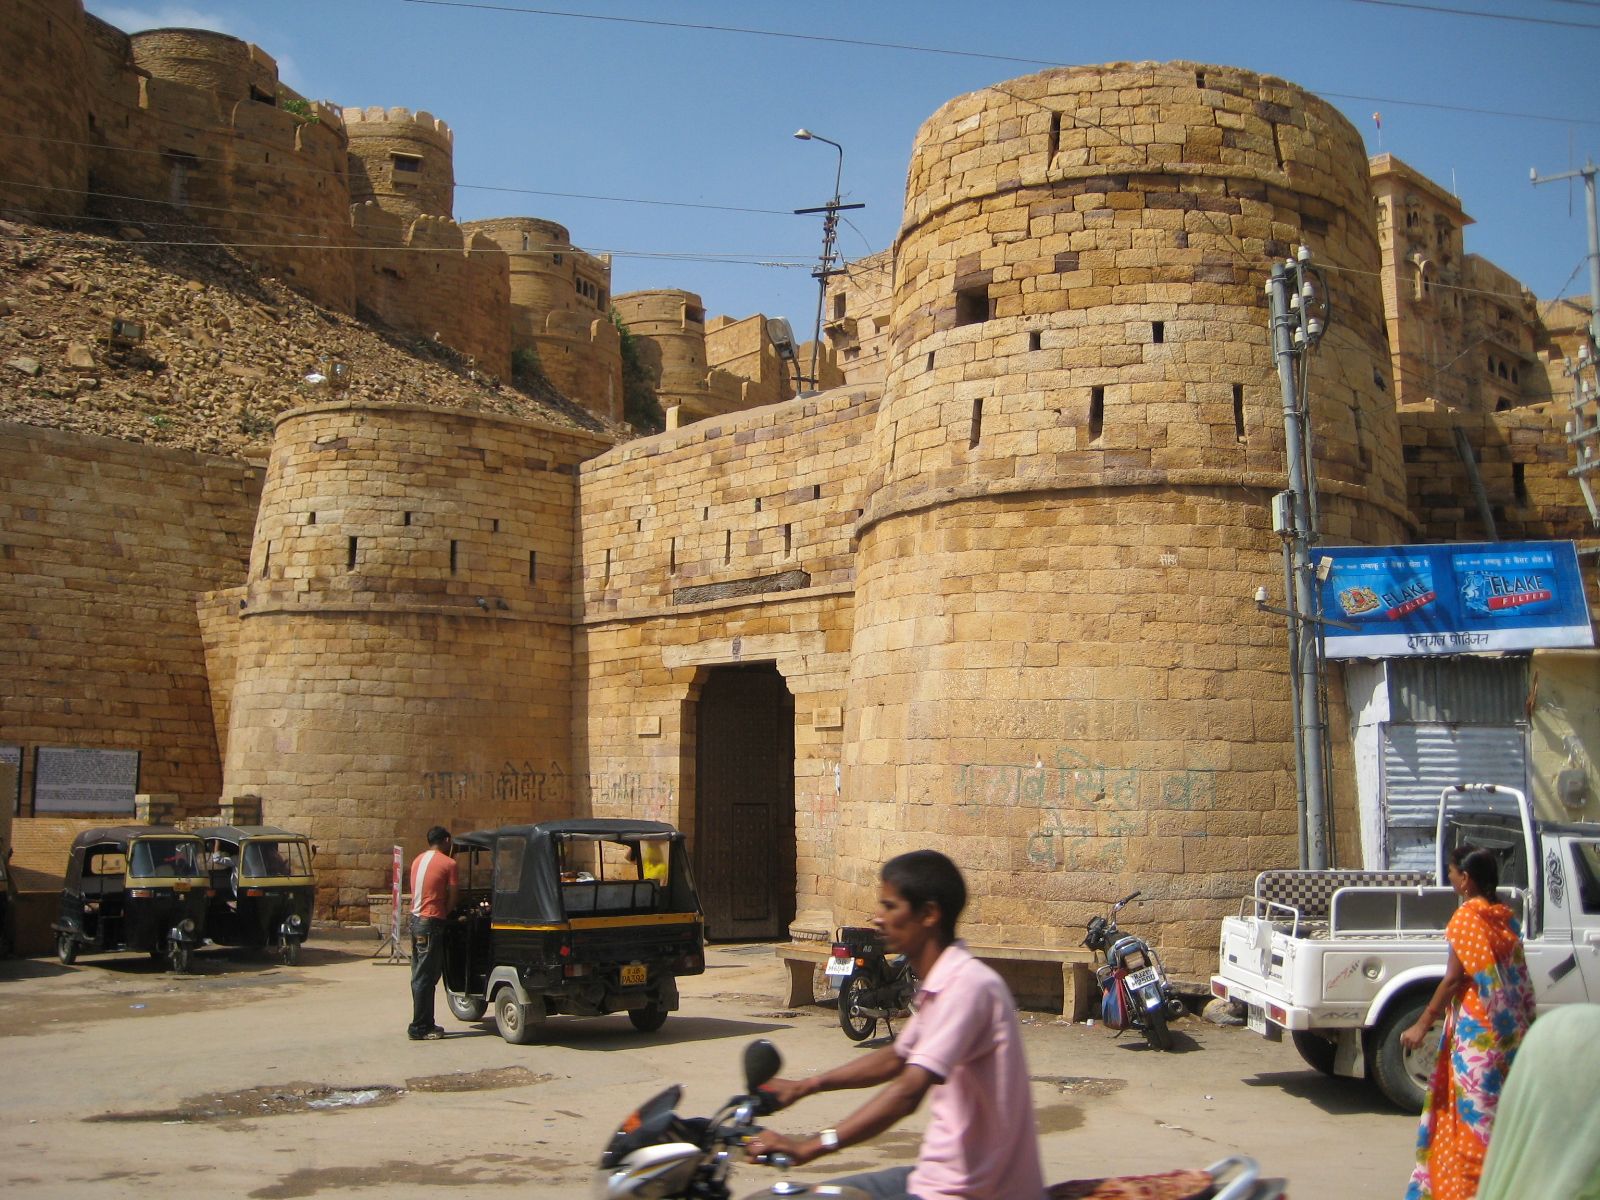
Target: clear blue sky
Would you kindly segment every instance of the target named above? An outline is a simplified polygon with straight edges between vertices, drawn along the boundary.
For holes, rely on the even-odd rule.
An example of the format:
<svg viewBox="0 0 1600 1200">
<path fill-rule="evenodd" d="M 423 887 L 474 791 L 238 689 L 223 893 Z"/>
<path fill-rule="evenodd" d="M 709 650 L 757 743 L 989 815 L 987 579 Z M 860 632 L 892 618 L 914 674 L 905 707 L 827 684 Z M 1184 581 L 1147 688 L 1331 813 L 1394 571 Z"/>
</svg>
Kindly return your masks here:
<svg viewBox="0 0 1600 1200">
<path fill-rule="evenodd" d="M 285 82 L 308 96 L 347 105 L 423 108 L 446 120 L 456 133 L 457 220 L 523 214 L 561 221 L 583 248 L 614 253 L 614 291 L 677 286 L 700 292 L 710 313 L 787 315 L 807 337 L 816 299 L 809 270 L 820 247 L 820 218 L 788 215 L 790 209 L 823 203 L 832 191 L 835 151 L 790 137 L 802 125 L 844 144 L 844 196 L 867 205 L 843 231 L 842 249 L 851 258 L 889 246 L 899 223 L 910 144 L 920 122 L 948 98 L 1042 68 L 1025 62 L 593 19 L 616 17 L 900 44 L 1067 64 L 1186 59 L 1275 73 L 1336 103 L 1365 135 L 1370 152 L 1390 151 L 1458 194 L 1471 217 L 1466 249 L 1489 258 L 1545 298 L 1588 291 L 1582 183 L 1530 186 L 1529 167 L 1555 174 L 1600 153 L 1600 0 L 1128 0 L 1113 4 L 1049 0 L 974 0 L 650 3 L 645 0 L 332 0 L 86 0 L 91 11 L 127 31 L 181 24 L 222 30 L 255 42 L 277 59 Z M 758 213 L 489 190 L 495 187 L 766 210 Z M 694 257 L 726 254 L 749 262 L 694 262 Z M 1497 19 L 1424 9 L 1428 7 L 1500 14 Z"/>
</svg>

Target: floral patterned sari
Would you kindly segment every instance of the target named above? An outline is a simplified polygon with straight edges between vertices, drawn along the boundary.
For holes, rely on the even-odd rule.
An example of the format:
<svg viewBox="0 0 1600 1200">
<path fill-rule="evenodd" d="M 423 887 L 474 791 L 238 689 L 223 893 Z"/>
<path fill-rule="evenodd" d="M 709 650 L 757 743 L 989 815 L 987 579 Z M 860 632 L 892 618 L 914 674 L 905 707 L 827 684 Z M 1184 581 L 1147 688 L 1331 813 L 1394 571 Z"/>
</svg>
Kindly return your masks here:
<svg viewBox="0 0 1600 1200">
<path fill-rule="evenodd" d="M 1416 1165 L 1405 1200 L 1469 1200 L 1476 1195 L 1490 1131 L 1502 1088 L 1516 1050 L 1534 1017 L 1534 995 L 1524 958 L 1519 925 L 1508 907 L 1475 896 L 1460 906 L 1446 927 L 1446 936 L 1466 974 L 1465 985 L 1449 1011 L 1419 1129 Z"/>
</svg>

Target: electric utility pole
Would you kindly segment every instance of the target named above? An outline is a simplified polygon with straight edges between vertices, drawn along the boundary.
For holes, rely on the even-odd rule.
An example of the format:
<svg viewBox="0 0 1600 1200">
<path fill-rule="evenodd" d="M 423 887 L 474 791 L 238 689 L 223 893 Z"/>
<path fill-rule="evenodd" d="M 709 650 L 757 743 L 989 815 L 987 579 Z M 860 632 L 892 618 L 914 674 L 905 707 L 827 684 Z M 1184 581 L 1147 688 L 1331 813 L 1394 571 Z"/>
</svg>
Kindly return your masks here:
<svg viewBox="0 0 1600 1200">
<path fill-rule="evenodd" d="M 1600 369 L 1596 366 L 1600 355 L 1600 207 L 1597 203 L 1596 182 L 1597 166 L 1590 161 L 1581 169 L 1541 177 L 1534 168 L 1529 171 L 1533 186 L 1582 176 L 1585 185 L 1588 234 L 1588 260 L 1590 316 L 1587 345 L 1582 348 L 1576 364 L 1568 363 L 1568 374 L 1574 377 L 1574 397 L 1570 405 L 1574 418 L 1566 424 L 1568 439 L 1573 447 L 1576 464 L 1568 473 L 1577 480 L 1591 515 L 1592 524 L 1600 528 L 1600 507 L 1589 477 L 1600 470 L 1600 411 L 1595 400 L 1600 393 Z"/>
<path fill-rule="evenodd" d="M 1311 252 L 1302 245 L 1295 259 L 1275 263 L 1266 289 L 1270 303 L 1272 339 L 1281 390 L 1285 432 L 1288 490 L 1274 498 L 1274 528 L 1282 536 L 1287 609 L 1273 610 L 1287 617 L 1295 727 L 1297 788 L 1301 826 L 1301 866 L 1311 869 L 1326 869 L 1330 864 L 1328 844 L 1325 693 L 1322 687 L 1321 621 L 1317 614 L 1316 582 L 1309 552 L 1317 539 L 1312 477 L 1309 465 L 1309 421 L 1299 380 L 1308 354 L 1324 333 L 1325 321 L 1311 310 L 1322 310 L 1326 292 L 1319 273 L 1310 266 Z M 1266 608 L 1263 588 L 1258 593 L 1258 605 Z"/>
</svg>

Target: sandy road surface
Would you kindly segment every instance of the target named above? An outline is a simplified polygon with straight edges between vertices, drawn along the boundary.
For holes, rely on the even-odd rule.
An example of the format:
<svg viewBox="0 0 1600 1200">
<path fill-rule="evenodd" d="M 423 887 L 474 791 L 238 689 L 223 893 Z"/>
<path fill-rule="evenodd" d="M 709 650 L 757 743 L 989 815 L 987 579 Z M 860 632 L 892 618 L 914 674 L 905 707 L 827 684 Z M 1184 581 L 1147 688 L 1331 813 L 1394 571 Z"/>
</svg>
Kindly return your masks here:
<svg viewBox="0 0 1600 1200">
<path fill-rule="evenodd" d="M 589 1196 L 592 1165 L 612 1127 L 632 1108 L 669 1082 L 686 1084 L 685 1115 L 705 1115 L 737 1087 L 739 1051 L 753 1037 L 770 1037 L 785 1055 L 787 1074 L 804 1074 L 860 1052 L 841 1034 L 831 1009 L 782 1010 L 782 970 L 765 947 L 713 948 L 705 976 L 683 981 L 684 1006 L 657 1035 L 638 1035 L 623 1016 L 587 1021 L 553 1018 L 540 1044 L 514 1048 L 485 1026 L 460 1025 L 439 1005 L 450 1038 L 438 1043 L 408 1042 L 408 969 L 371 961 L 372 941 L 320 939 L 309 944 L 302 965 L 290 969 L 236 952 L 203 951 L 191 976 L 171 977 L 140 957 L 88 956 L 69 969 L 45 959 L 0 961 L 0 1190 L 10 1197 L 439 1197 L 444 1189 L 536 1199 Z M 1175 1026 L 1178 1053 L 1155 1055 L 1136 1039 L 1029 1013 L 1025 1030 L 1048 1179 L 1196 1167 L 1241 1150 L 1290 1180 L 1294 1200 L 1400 1195 L 1408 1172 L 1415 1124 L 1359 1083 L 1321 1078 L 1303 1066 L 1291 1047 L 1188 1019 Z M 921 1117 L 869 1147 L 853 1148 L 800 1175 L 818 1179 L 911 1158 Z M 842 1117 L 857 1099 L 837 1092 L 815 1098 L 772 1122 L 780 1129 L 808 1132 Z M 739 1174 L 738 1194 L 766 1186 L 773 1174 L 751 1167 Z"/>
</svg>

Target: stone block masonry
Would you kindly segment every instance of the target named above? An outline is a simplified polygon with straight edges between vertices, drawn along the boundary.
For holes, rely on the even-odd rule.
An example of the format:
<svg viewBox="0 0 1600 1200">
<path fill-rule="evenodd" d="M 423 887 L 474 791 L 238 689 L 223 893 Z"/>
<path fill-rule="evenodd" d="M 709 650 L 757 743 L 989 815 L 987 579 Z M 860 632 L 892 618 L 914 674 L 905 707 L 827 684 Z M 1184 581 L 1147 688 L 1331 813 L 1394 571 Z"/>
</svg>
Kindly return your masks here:
<svg viewBox="0 0 1600 1200">
<path fill-rule="evenodd" d="M 0 740 L 24 747 L 23 813 L 31 812 L 33 747 L 58 746 L 140 750 L 139 791 L 174 794 L 184 812 L 204 812 L 220 792 L 221 774 L 202 635 L 194 595 L 235 581 L 246 562 L 263 473 L 236 461 L 0 422 L 0 678 Z"/>
</svg>

